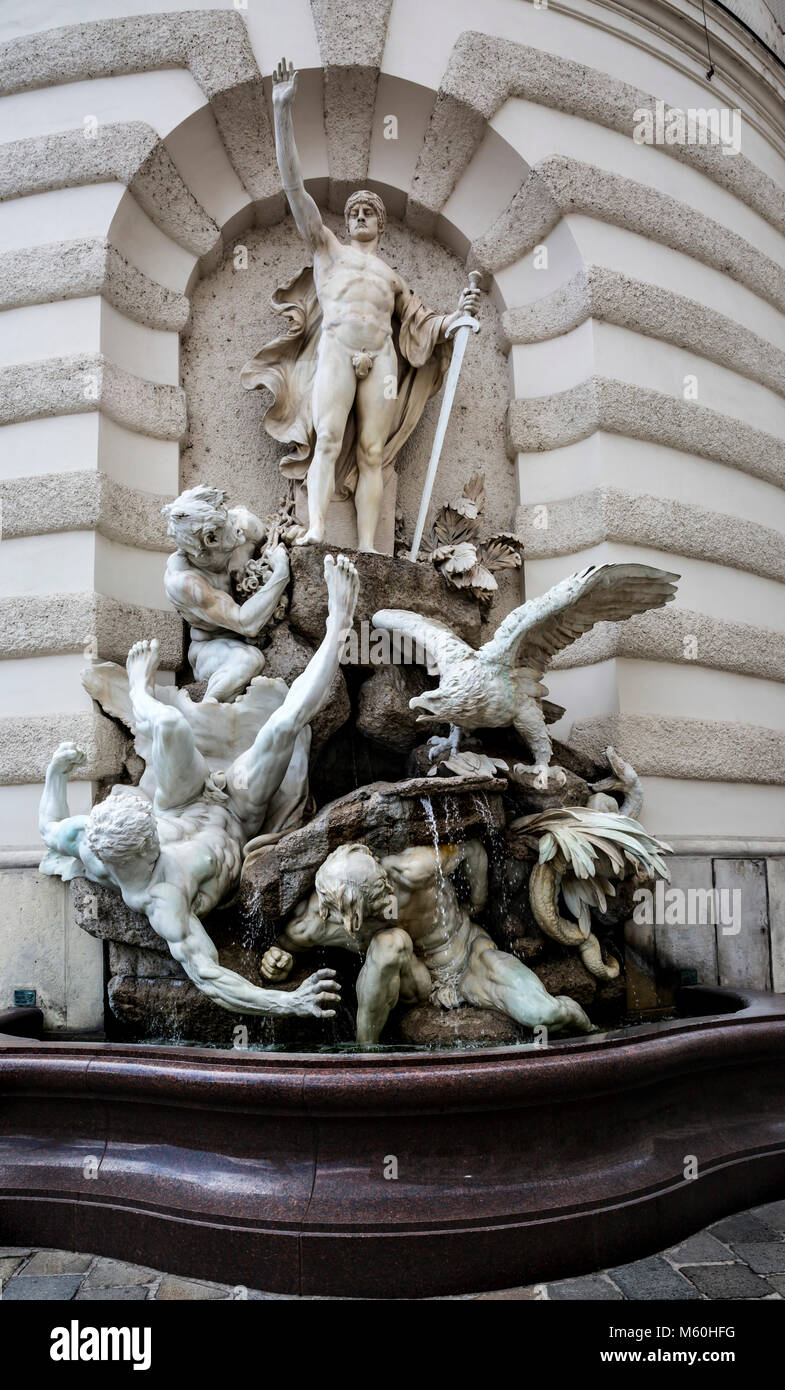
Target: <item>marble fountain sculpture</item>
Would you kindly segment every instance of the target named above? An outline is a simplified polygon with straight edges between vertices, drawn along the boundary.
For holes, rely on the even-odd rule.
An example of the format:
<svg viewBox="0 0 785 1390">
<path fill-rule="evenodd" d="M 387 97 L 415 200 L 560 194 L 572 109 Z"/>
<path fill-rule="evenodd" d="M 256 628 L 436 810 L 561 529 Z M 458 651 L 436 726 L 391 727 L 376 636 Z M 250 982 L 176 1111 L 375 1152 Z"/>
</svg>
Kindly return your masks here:
<svg viewBox="0 0 785 1390">
<path fill-rule="evenodd" d="M 726 1211 L 782 1194 L 785 1084 L 785 1013 L 774 998 L 713 989 L 683 990 L 670 1017 L 631 1016 L 625 926 L 637 886 L 668 875 L 666 847 L 643 828 L 641 781 L 621 751 L 609 747 L 593 761 L 553 738 L 545 678 L 554 659 L 594 626 L 662 607 L 673 598 L 678 575 L 637 563 L 603 564 L 569 576 L 482 631 L 496 588 L 492 570 L 521 564 L 516 537 L 478 538 L 484 488 L 479 472 L 412 542 L 385 512 L 385 478 L 429 398 L 445 386 L 420 519 L 425 515 L 465 345 L 478 324 L 479 290 L 470 283 L 453 313 L 433 313 L 376 252 L 387 217 L 379 195 L 362 189 L 346 202 L 347 243 L 329 231 L 303 185 L 290 121 L 297 75 L 282 61 L 273 77 L 278 166 L 297 228 L 314 261 L 273 297 L 290 328 L 245 366 L 241 385 L 273 393 L 264 428 L 291 449 L 281 467 L 293 490 L 264 518 L 204 480 L 163 508 L 174 549 L 165 571 L 165 594 L 189 627 L 188 670 L 173 685 L 159 679 L 156 641 L 133 642 L 124 665 L 94 661 L 82 675 L 86 690 L 129 738 L 125 771 L 86 815 L 70 815 L 66 784 L 84 756 L 72 743 L 53 750 L 40 809 L 44 872 L 72 882 L 76 922 L 108 943 L 107 1041 L 0 1040 L 0 1207 L 6 1239 L 82 1249 L 283 1293 L 417 1296 L 498 1287 L 574 1273 L 658 1249 Z M 357 544 L 340 540 L 335 498 L 353 498 Z M 684 1179 L 684 1155 L 699 1155 L 696 1180 Z M 85 1156 L 98 1154 L 98 1175 L 86 1175 Z"/>
</svg>

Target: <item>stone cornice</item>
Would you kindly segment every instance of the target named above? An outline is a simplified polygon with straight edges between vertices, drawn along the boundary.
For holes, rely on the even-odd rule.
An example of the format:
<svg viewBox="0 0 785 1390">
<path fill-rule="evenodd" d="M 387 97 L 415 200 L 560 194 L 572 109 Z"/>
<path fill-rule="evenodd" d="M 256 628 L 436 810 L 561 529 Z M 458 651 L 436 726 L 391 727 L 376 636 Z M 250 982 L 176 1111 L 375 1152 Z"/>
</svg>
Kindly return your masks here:
<svg viewBox="0 0 785 1390">
<path fill-rule="evenodd" d="M 760 785 L 785 785 L 785 733 L 762 726 L 727 721 L 642 714 L 624 714 L 616 713 L 577 721 L 572 727 L 568 744 L 588 756 L 597 757 L 610 743 L 632 765 L 640 776 L 708 781 L 753 783 Z"/>
<path fill-rule="evenodd" d="M 53 190 L 116 180 L 125 184 L 135 199 L 161 231 L 196 256 L 206 256 L 222 243 L 219 229 L 187 187 L 154 128 L 138 120 L 98 126 L 95 139 L 87 139 L 82 129 L 69 130 L 0 144 L 0 201 Z"/>
<path fill-rule="evenodd" d="M 526 45 L 467 30 L 457 39 L 444 74 L 411 183 L 407 219 L 422 231 L 431 231 L 436 217 L 454 189 L 480 143 L 488 122 L 509 98 L 516 97 L 563 111 L 632 138 L 636 109 L 654 110 L 656 97 L 597 69 Z M 779 230 L 785 230 L 785 191 L 742 153 L 728 159 L 717 146 L 662 145 L 663 152 L 726 188 Z"/>
<path fill-rule="evenodd" d="M 497 221 L 472 243 L 467 263 L 489 275 L 515 262 L 548 236 L 562 217 L 576 212 L 618 226 L 674 249 L 731 277 L 780 310 L 785 311 L 785 269 L 754 247 L 743 237 L 693 207 L 637 181 L 566 156 L 556 156 L 536 165 Z"/>
<path fill-rule="evenodd" d="M 191 306 L 187 297 L 156 282 L 128 261 L 116 248 L 106 241 L 84 239 L 36 246 L 0 255 L 0 310 L 95 295 L 100 295 L 127 317 L 152 328 L 180 332 L 188 321 Z"/>
<path fill-rule="evenodd" d="M 542 508 L 520 506 L 516 518 L 516 534 L 523 538 L 527 560 L 572 555 L 607 541 L 657 549 L 671 554 L 723 565 L 785 584 L 785 536 L 772 528 L 695 504 L 651 495 L 633 494 L 617 488 L 599 487 L 547 504 L 547 528 L 539 524 Z"/>
<path fill-rule="evenodd" d="M 785 633 L 749 624 L 714 618 L 702 613 L 678 607 L 673 603 L 659 610 L 634 616 L 623 623 L 600 623 L 557 656 L 552 669 L 568 669 L 587 666 L 614 659 L 635 659 L 702 667 L 785 683 Z"/>
<path fill-rule="evenodd" d="M 508 346 L 543 342 L 575 329 L 591 317 L 677 346 L 717 363 L 785 397 L 785 352 L 723 314 L 713 310 L 697 301 L 602 266 L 588 265 L 554 291 L 527 305 L 504 312 L 501 326 Z"/>
<path fill-rule="evenodd" d="M 99 353 L 84 353 L 11 366 L 0 371 L 0 425 L 62 414 L 76 414 L 97 410 L 129 429 L 160 439 L 179 441 L 185 433 L 187 420 L 185 394 L 182 388 L 153 382 L 137 377 L 112 363 Z"/>
<path fill-rule="evenodd" d="M 510 452 L 543 452 L 576 442 L 599 430 L 656 443 L 720 462 L 780 487 L 785 487 L 785 441 L 720 412 L 651 389 L 603 377 L 593 377 L 577 386 L 545 397 L 512 400 L 508 410 L 507 433 Z"/>
<path fill-rule="evenodd" d="M 188 70 L 209 101 L 231 163 L 251 196 L 259 202 L 275 202 L 280 216 L 283 203 L 262 79 L 240 14 L 228 8 L 209 11 L 158 13 L 107 18 L 48 30 L 43 44 L 40 33 L 25 35 L 0 47 L 0 92 L 6 94 L 103 77 L 180 67 Z"/>
<path fill-rule="evenodd" d="M 124 663 L 130 645 L 139 640 L 156 636 L 160 645 L 161 667 L 166 670 L 177 670 L 184 659 L 183 621 L 175 611 L 153 609 L 91 591 L 0 597 L 0 659 L 33 658 L 53 654 L 84 653 L 86 665 L 88 650 L 100 659 Z"/>
<path fill-rule="evenodd" d="M 22 477 L 0 481 L 4 539 L 79 530 L 95 530 L 108 539 L 138 548 L 168 553 L 172 550 L 161 509 L 167 498 L 123 485 L 98 470 Z"/>
</svg>

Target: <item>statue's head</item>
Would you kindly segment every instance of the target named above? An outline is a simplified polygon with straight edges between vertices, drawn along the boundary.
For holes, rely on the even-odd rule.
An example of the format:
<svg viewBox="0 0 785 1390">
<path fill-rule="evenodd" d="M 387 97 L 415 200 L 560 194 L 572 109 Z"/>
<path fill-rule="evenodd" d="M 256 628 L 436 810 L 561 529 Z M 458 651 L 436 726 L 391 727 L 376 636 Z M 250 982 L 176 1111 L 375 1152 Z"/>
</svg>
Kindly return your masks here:
<svg viewBox="0 0 785 1390">
<path fill-rule="evenodd" d="M 88 818 L 84 832 L 88 848 L 95 856 L 109 867 L 121 871 L 124 865 L 146 865 L 151 872 L 160 854 L 160 845 L 155 815 L 151 801 L 134 792 L 125 791 L 121 794 L 113 794 L 93 808 Z"/>
<path fill-rule="evenodd" d="M 162 514 L 167 518 L 169 535 L 176 543 L 179 549 L 194 560 L 228 555 L 245 540 L 244 534 L 233 522 L 226 505 L 227 495 L 223 490 L 200 484 L 183 492 L 176 500 L 162 508 Z"/>
<path fill-rule="evenodd" d="M 349 935 L 356 938 L 361 935 L 364 922 L 368 920 L 394 920 L 397 912 L 397 902 L 392 884 L 382 864 L 365 844 L 349 844 L 337 849 L 327 857 L 316 875 L 315 886 L 322 920 L 339 921 Z"/>
<path fill-rule="evenodd" d="M 360 189 L 350 194 L 344 207 L 344 216 L 347 232 L 352 240 L 369 241 L 382 236 L 387 220 L 386 208 L 381 198 L 370 190 Z"/>
</svg>

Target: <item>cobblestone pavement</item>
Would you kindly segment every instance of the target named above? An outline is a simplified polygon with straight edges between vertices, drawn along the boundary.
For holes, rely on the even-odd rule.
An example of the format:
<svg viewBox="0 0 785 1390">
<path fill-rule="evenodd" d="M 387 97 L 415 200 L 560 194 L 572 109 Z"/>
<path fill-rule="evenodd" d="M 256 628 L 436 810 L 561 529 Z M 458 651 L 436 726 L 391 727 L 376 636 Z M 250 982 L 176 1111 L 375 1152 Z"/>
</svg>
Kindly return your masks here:
<svg viewBox="0 0 785 1390">
<path fill-rule="evenodd" d="M 470 1300 L 606 1300 L 629 1301 L 662 1300 L 781 1300 L 785 1294 L 785 1200 L 729 1217 L 667 1251 L 618 1268 L 546 1284 L 461 1296 Z M 248 1300 L 281 1299 L 285 1296 L 173 1275 L 125 1262 L 85 1254 L 42 1249 L 0 1248 L 0 1290 L 3 1301 L 35 1300 L 116 1301 Z"/>
</svg>

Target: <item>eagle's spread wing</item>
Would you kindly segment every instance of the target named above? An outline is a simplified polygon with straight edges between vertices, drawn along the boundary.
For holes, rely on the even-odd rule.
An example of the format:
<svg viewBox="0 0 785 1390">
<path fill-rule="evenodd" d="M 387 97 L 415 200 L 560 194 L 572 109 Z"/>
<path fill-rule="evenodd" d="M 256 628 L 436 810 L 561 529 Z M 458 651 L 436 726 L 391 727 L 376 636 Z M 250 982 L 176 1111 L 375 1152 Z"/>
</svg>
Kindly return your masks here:
<svg viewBox="0 0 785 1390">
<path fill-rule="evenodd" d="M 441 676 L 445 673 L 450 664 L 477 655 L 474 649 L 444 624 L 436 620 L 430 619 L 409 610 L 379 610 L 372 616 L 373 627 L 403 634 L 410 639 L 420 650 L 419 658 L 415 650 L 413 658 L 438 667 Z"/>
<path fill-rule="evenodd" d="M 568 577 L 541 596 L 529 601 L 513 611 L 500 625 L 491 641 L 481 648 L 479 655 L 484 662 L 500 662 L 511 665 L 518 661 L 542 674 L 546 671 L 554 655 L 571 644 L 599 622 L 622 621 L 636 614 L 662 606 L 673 599 L 679 575 L 643 565 L 620 563 L 588 568 Z"/>
</svg>

